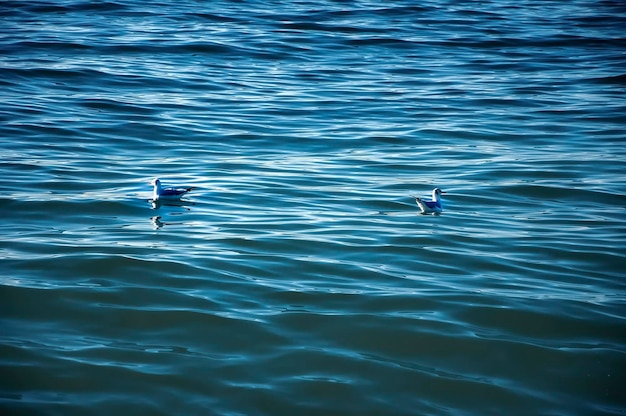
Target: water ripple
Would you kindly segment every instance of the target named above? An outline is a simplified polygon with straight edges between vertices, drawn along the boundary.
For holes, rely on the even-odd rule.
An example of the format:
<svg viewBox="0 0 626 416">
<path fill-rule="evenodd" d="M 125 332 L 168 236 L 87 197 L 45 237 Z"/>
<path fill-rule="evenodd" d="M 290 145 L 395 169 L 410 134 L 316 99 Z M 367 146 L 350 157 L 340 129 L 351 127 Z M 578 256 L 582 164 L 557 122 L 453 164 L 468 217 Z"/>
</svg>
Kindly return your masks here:
<svg viewBox="0 0 626 416">
<path fill-rule="evenodd" d="M 624 274 L 625 196 L 623 6 L 613 1 L 463 3 L 426 1 L 422 4 L 312 1 L 279 2 L 143 3 L 132 0 L 93 2 L 64 1 L 2 2 L 0 133 L 2 138 L 0 216 L 3 220 L 0 290 L 2 372 L 0 407 L 5 413 L 84 414 L 119 412 L 145 414 L 488 414 L 514 413 L 623 414 Z M 196 187 L 180 204 L 152 203 L 150 180 L 158 175 L 166 184 Z M 435 186 L 446 190 L 443 215 L 420 216 L 412 195 L 428 196 Z"/>
</svg>

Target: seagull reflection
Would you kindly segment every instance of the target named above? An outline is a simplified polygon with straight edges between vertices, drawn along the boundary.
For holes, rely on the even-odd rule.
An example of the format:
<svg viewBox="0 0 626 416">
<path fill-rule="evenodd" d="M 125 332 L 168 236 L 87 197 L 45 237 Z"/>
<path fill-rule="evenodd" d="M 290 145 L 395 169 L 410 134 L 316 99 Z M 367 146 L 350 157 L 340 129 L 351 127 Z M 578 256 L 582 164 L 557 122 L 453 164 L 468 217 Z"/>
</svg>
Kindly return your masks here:
<svg viewBox="0 0 626 416">
<path fill-rule="evenodd" d="M 163 200 L 159 199 L 155 200 L 150 198 L 150 202 L 153 210 L 157 210 L 164 206 L 175 206 L 184 208 L 190 211 L 189 205 L 195 205 L 194 202 L 175 200 Z"/>
<path fill-rule="evenodd" d="M 161 221 L 161 217 L 159 216 L 150 217 L 155 229 L 159 229 L 161 228 L 166 224 Z"/>
<path fill-rule="evenodd" d="M 178 222 L 166 222 L 162 221 L 162 217 L 160 216 L 154 216 L 150 218 L 155 230 L 160 229 L 165 226 L 180 224 L 184 224 L 185 223 L 180 221 Z"/>
</svg>

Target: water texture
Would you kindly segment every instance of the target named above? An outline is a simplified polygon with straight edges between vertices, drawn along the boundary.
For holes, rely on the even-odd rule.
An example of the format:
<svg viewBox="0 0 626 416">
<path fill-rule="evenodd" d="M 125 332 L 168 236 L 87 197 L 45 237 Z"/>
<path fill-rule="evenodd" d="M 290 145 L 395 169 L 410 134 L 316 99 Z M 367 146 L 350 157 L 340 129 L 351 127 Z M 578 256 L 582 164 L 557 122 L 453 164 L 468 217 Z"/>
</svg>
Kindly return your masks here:
<svg viewBox="0 0 626 416">
<path fill-rule="evenodd" d="M 4 1 L 0 3 L 0 222 L 0 411 L 13 415 L 484 415 L 488 414 L 621 415 L 626 414 L 626 147 L 626 7 L 622 1 L 280 1 L 58 1 Z M 156 176 L 167 185 L 196 187 L 180 204 L 152 203 L 149 181 Z M 427 197 L 435 186 L 446 191 L 442 215 L 420 215 L 412 195 Z"/>
</svg>

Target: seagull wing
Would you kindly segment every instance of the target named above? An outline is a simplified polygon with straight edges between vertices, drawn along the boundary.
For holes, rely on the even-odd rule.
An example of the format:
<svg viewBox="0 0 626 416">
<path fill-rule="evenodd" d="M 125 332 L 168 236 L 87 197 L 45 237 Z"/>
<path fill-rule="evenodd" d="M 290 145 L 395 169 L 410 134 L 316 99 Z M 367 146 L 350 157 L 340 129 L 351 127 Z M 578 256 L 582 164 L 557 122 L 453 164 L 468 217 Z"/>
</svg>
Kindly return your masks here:
<svg viewBox="0 0 626 416">
<path fill-rule="evenodd" d="M 440 209 L 441 205 L 441 204 L 435 201 L 421 201 L 424 203 L 431 209 L 432 209 L 439 207 Z"/>
<path fill-rule="evenodd" d="M 192 188 L 177 188 L 179 189 L 173 188 L 166 188 L 161 191 L 160 196 L 165 197 L 170 197 L 179 196 L 191 191 Z"/>
</svg>

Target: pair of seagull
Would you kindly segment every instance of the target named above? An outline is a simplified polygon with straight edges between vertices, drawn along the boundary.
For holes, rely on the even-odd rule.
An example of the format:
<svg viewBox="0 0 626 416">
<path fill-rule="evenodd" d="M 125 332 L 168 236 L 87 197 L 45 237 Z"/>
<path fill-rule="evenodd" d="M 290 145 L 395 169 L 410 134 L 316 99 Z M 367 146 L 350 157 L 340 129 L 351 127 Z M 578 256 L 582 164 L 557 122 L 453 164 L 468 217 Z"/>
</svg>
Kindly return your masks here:
<svg viewBox="0 0 626 416">
<path fill-rule="evenodd" d="M 153 201 L 162 200 L 179 200 L 182 196 L 191 191 L 194 187 L 178 188 L 169 187 L 165 188 L 161 185 L 160 179 L 156 178 L 151 182 L 154 186 L 153 193 Z M 432 200 L 426 201 L 419 197 L 415 197 L 416 202 L 420 209 L 422 214 L 441 213 L 443 209 L 441 200 L 441 196 L 444 192 L 439 188 L 435 188 L 432 192 Z"/>
</svg>

